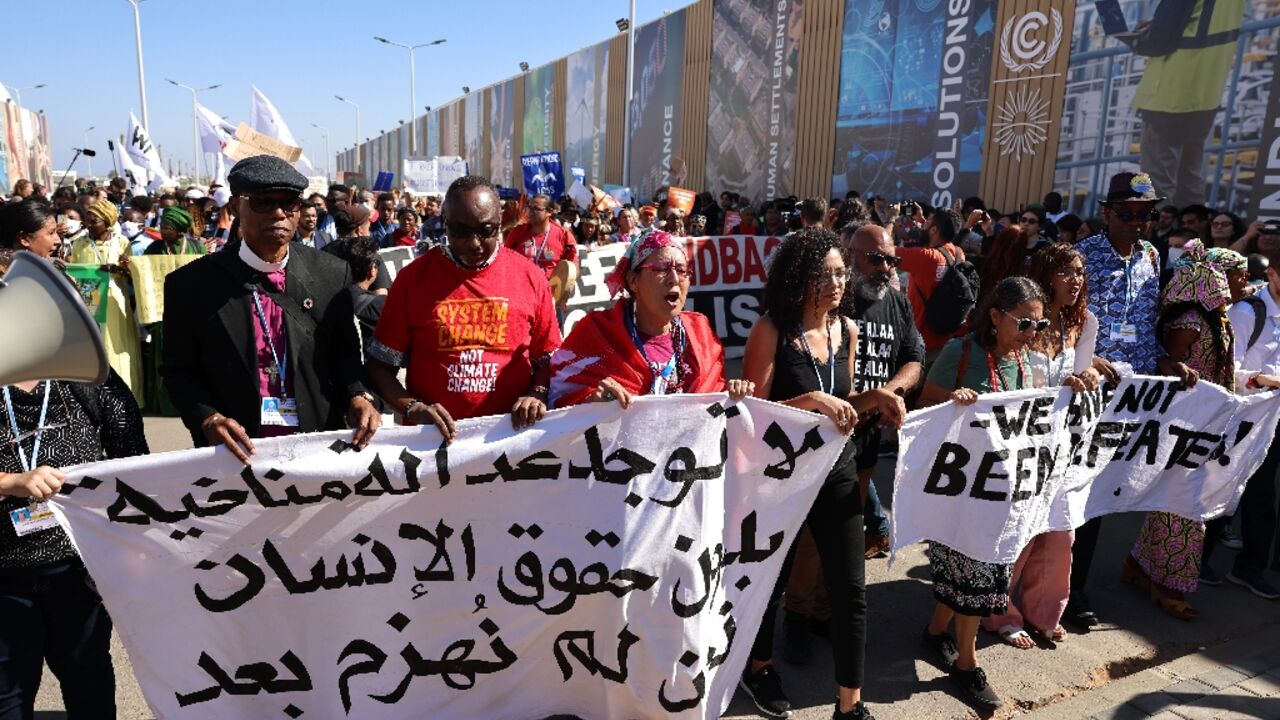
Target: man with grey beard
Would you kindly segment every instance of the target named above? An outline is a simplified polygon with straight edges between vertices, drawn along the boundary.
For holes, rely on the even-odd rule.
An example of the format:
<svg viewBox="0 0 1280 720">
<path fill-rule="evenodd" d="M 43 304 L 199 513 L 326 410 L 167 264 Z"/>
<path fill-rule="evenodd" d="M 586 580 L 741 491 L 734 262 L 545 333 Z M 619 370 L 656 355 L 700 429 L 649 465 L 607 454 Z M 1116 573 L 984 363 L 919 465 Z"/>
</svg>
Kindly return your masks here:
<svg viewBox="0 0 1280 720">
<path fill-rule="evenodd" d="M 858 330 L 855 372 L 855 393 L 887 386 L 899 396 L 908 396 L 922 381 L 925 347 L 906 295 L 889 285 L 899 263 L 889 230 L 875 224 L 847 225 L 841 231 L 841 250 L 850 275 L 839 313 L 855 320 Z M 816 548 L 806 529 L 796 540 L 792 572 L 787 581 L 783 628 L 785 657 L 793 664 L 805 664 L 810 655 L 807 631 L 822 624 L 828 611 Z M 861 414 L 852 438 L 856 449 L 856 465 L 861 484 L 866 532 L 866 559 L 882 556 L 889 548 L 889 524 L 871 479 L 880 451 L 880 430 L 878 413 Z"/>
</svg>

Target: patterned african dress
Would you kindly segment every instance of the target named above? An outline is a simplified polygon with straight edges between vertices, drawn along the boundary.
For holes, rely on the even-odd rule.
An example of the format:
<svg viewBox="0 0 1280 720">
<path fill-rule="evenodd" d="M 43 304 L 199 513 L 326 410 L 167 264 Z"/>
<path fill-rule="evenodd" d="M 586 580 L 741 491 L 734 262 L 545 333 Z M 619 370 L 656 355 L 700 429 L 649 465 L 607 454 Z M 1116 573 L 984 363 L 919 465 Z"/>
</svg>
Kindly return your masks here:
<svg viewBox="0 0 1280 720">
<path fill-rule="evenodd" d="M 1165 512 L 1148 512 L 1131 554 L 1152 581 L 1164 587 L 1185 592 L 1195 592 L 1198 583 L 1205 535 L 1205 523 Z M 1198 332 L 1185 363 L 1199 374 L 1202 380 L 1217 384 L 1234 392 L 1234 335 L 1231 324 L 1221 310 L 1209 312 L 1210 316 L 1221 323 L 1217 335 L 1198 310 L 1188 310 L 1168 324 L 1168 330 L 1186 329 Z M 1177 294 L 1180 275 L 1176 274 L 1166 292 L 1166 298 Z M 1183 294 L 1202 294 L 1203 290 L 1184 286 Z M 1185 278 L 1186 282 L 1196 282 L 1195 278 Z"/>
</svg>

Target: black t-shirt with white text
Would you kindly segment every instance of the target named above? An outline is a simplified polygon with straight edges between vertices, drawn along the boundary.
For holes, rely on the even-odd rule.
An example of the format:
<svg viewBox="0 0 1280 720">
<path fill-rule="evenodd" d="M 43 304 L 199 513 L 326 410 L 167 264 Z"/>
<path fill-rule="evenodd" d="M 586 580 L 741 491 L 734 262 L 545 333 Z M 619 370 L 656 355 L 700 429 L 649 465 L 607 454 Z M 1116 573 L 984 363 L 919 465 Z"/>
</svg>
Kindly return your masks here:
<svg viewBox="0 0 1280 720">
<path fill-rule="evenodd" d="M 855 393 L 885 386 L 904 365 L 913 362 L 924 362 L 925 349 L 923 340 L 915 324 L 909 301 L 903 293 L 890 289 L 881 300 L 870 300 L 860 297 L 854 297 L 853 318 L 857 324 L 858 334 L 855 374 Z"/>
</svg>

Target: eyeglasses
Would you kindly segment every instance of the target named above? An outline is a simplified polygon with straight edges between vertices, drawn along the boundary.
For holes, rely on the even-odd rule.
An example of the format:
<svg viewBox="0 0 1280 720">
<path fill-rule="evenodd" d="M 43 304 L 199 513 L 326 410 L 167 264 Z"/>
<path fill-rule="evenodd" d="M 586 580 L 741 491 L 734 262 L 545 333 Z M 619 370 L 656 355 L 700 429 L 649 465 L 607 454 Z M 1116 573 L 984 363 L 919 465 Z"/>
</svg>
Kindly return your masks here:
<svg viewBox="0 0 1280 720">
<path fill-rule="evenodd" d="M 1113 210 L 1112 213 L 1117 219 L 1123 222 L 1132 222 L 1137 221 L 1142 222 L 1158 220 L 1159 215 L 1158 211 L 1133 212 L 1127 211 L 1117 211 Z"/>
<path fill-rule="evenodd" d="M 1063 270 L 1055 272 L 1055 276 L 1067 280 L 1082 279 L 1086 276 L 1083 270 Z"/>
<path fill-rule="evenodd" d="M 529 206 L 528 210 L 531 212 L 546 213 L 550 212 L 550 208 L 545 208 L 534 206 Z"/>
<path fill-rule="evenodd" d="M 1032 216 L 1020 218 L 1020 224 L 1034 224 L 1039 225 L 1040 223 L 1038 217 Z"/>
<path fill-rule="evenodd" d="M 690 277 L 691 273 L 688 265 L 669 261 L 665 262 L 642 265 L 640 269 L 652 272 L 659 277 L 665 277 L 673 270 L 678 279 L 686 279 Z"/>
<path fill-rule="evenodd" d="M 499 234 L 501 229 L 499 225 L 487 224 L 476 227 L 450 223 L 446 225 L 446 231 L 449 238 L 459 240 L 466 240 L 477 237 L 483 240 L 491 239 Z"/>
<path fill-rule="evenodd" d="M 1015 320 L 1017 324 L 1017 329 L 1019 333 L 1024 333 L 1033 328 L 1036 333 L 1043 331 L 1049 326 L 1051 320 L 1044 318 L 1037 319 L 1027 318 L 1016 318 L 1007 312 L 1001 311 L 1007 316 Z"/>
<path fill-rule="evenodd" d="M 275 198 L 267 196 L 254 196 L 244 195 L 243 198 L 248 200 L 250 208 L 254 213 L 271 213 L 278 209 L 288 214 L 293 214 L 299 211 L 302 205 L 301 197 L 283 198 Z"/>
<path fill-rule="evenodd" d="M 884 254 L 879 252 L 869 251 L 862 253 L 871 266 L 875 267 L 886 265 L 890 267 L 897 267 L 901 264 L 902 259 L 898 257 Z"/>
<path fill-rule="evenodd" d="M 820 274 L 817 280 L 817 284 L 821 287 L 832 287 L 846 284 L 849 278 L 847 271 L 842 270 L 838 272 Z"/>
</svg>

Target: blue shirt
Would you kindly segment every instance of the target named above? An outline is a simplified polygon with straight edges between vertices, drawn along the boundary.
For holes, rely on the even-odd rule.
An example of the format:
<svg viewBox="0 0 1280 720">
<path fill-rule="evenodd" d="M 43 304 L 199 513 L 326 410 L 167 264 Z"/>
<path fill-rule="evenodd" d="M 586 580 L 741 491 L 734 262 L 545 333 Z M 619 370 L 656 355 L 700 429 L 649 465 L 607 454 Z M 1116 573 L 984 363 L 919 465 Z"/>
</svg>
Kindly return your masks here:
<svg viewBox="0 0 1280 720">
<path fill-rule="evenodd" d="M 378 244 L 382 248 L 388 247 L 392 234 L 399 229 L 398 223 L 387 220 L 380 220 L 371 224 L 370 229 L 370 235 Z"/>
<path fill-rule="evenodd" d="M 1159 300 L 1158 255 L 1152 245 L 1144 240 L 1138 242 L 1127 261 L 1118 255 L 1104 233 L 1082 240 L 1074 246 L 1084 255 L 1085 272 L 1089 295 L 1088 307 L 1098 319 L 1099 327 L 1095 353 L 1109 361 L 1128 363 L 1138 374 L 1156 374 L 1156 361 L 1166 353 L 1155 334 Z M 1136 342 L 1127 342 L 1116 331 L 1125 325 L 1132 325 L 1136 335 Z"/>
</svg>

